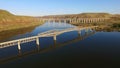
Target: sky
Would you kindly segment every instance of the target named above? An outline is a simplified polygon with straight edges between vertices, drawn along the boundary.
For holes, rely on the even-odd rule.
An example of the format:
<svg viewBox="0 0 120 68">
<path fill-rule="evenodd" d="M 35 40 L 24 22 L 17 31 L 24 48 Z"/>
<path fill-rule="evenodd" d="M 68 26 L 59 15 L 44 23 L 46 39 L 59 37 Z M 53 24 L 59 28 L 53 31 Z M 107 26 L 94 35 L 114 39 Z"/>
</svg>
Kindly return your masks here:
<svg viewBox="0 0 120 68">
<path fill-rule="evenodd" d="M 54 15 L 67 14 L 76 14 L 80 13 L 95 12 L 105 12 L 113 14 L 120 14 L 120 0 L 1 0 L 0 3 L 0 9 L 3 9 L 8 11 L 16 15 L 21 15 L 36 16 Z"/>
</svg>

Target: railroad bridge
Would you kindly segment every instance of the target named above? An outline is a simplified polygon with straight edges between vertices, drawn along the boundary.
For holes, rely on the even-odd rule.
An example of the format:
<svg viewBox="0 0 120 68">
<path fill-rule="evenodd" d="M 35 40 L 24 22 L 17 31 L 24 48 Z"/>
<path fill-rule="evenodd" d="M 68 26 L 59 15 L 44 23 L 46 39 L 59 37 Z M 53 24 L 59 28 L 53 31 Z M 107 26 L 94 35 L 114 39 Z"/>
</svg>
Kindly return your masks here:
<svg viewBox="0 0 120 68">
<path fill-rule="evenodd" d="M 73 24 L 76 23 L 93 23 L 104 22 L 110 19 L 111 18 L 72 18 L 74 19 L 68 18 L 40 18 L 40 20 L 47 22 L 65 22 Z"/>
</svg>

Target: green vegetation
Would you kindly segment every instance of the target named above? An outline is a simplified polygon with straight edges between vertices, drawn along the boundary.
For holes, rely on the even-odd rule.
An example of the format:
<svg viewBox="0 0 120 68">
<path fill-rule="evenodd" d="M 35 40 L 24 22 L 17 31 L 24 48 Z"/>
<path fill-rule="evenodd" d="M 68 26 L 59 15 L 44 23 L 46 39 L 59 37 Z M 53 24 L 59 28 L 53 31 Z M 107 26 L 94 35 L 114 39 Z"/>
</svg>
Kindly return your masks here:
<svg viewBox="0 0 120 68">
<path fill-rule="evenodd" d="M 120 28 L 120 23 L 114 23 L 112 26 L 112 28 Z"/>
<path fill-rule="evenodd" d="M 14 15 L 9 12 L 5 10 L 0 10 L 0 32 L 3 31 L 17 29 L 19 29 L 28 27 L 35 26 L 43 24 L 43 22 L 39 22 L 39 20 L 37 18 L 29 16 L 18 16 Z"/>
</svg>

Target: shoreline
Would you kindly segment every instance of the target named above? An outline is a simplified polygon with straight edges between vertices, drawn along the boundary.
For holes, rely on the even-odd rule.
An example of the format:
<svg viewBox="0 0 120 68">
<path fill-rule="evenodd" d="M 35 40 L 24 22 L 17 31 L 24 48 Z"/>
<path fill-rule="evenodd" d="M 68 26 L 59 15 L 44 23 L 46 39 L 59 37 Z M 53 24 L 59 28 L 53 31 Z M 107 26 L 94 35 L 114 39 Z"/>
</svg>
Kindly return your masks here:
<svg viewBox="0 0 120 68">
<path fill-rule="evenodd" d="M 85 23 L 77 24 L 79 23 L 75 24 L 72 24 L 71 22 L 71 24 L 76 26 L 79 27 L 94 26 L 98 26 L 99 27 L 95 30 L 100 31 L 108 31 L 108 32 L 112 31 L 116 31 L 120 32 L 120 22 L 113 22 L 115 23 L 111 22 L 107 23 L 109 22 L 100 22 L 98 23 Z"/>
<path fill-rule="evenodd" d="M 5 40 L 14 36 L 15 36 L 28 33 L 32 31 L 37 27 L 39 26 L 31 26 L 33 27 L 29 27 L 18 29 L 10 30 L 4 31 L 0 33 L 0 43 L 3 42 L 7 41 L 9 40 Z"/>
<path fill-rule="evenodd" d="M 1 29 L 0 28 L 0 33 L 3 32 L 14 30 L 22 29 L 31 27 L 38 26 L 44 24 L 44 22 L 39 22 L 35 23 L 26 23 L 30 25 L 18 24 L 13 24 L 12 26 L 8 26 L 8 27 L 9 28 L 5 27 Z"/>
</svg>

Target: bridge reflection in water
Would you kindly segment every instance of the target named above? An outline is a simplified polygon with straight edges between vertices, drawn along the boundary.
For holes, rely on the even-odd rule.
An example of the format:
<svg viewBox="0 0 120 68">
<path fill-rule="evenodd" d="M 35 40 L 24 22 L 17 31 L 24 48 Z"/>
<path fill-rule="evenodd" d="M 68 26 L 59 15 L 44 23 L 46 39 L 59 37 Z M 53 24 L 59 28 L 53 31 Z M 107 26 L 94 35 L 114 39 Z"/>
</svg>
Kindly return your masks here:
<svg viewBox="0 0 120 68">
<path fill-rule="evenodd" d="M 78 33 L 78 37 L 69 41 L 64 42 L 62 43 L 58 43 L 55 39 L 54 41 L 54 45 L 50 45 L 49 47 L 45 48 L 41 48 L 40 45 L 37 45 L 35 49 L 30 51 L 24 52 L 22 54 L 22 49 L 19 50 L 18 48 L 18 54 L 16 55 L 9 56 L 6 58 L 4 58 L 0 59 L 0 64 L 3 64 L 7 62 L 12 61 L 16 59 L 17 59 L 30 55 L 43 53 L 47 52 L 56 48 L 57 48 L 73 43 L 78 42 L 78 41 L 86 39 L 88 37 L 93 35 L 94 33 L 95 35 L 95 30 L 88 30 L 87 33 L 86 31 L 84 35 L 80 34 L 82 33 Z"/>
</svg>

